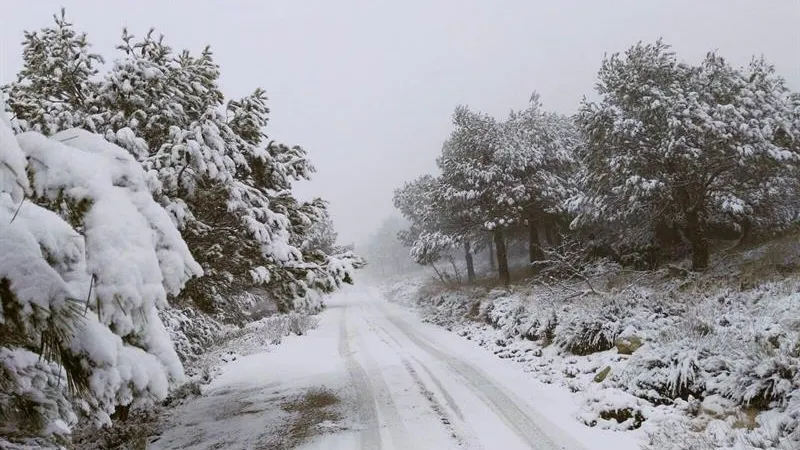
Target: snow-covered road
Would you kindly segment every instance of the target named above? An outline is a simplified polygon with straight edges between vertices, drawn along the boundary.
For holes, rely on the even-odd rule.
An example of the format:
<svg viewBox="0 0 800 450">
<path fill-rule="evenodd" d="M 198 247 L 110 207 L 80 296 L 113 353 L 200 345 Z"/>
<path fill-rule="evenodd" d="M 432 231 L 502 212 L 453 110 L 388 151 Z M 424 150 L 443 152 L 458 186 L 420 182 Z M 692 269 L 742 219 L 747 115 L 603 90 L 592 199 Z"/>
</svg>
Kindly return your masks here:
<svg viewBox="0 0 800 450">
<path fill-rule="evenodd" d="M 261 444 L 270 440 L 270 434 L 282 433 L 273 426 L 280 420 L 271 410 L 277 409 L 276 400 L 302 390 L 322 388 L 336 392 L 342 399 L 340 420 L 298 448 L 305 449 L 542 449 L 637 449 L 636 441 L 621 434 L 587 428 L 574 419 L 575 404 L 571 395 L 562 389 L 537 383 L 511 362 L 501 360 L 474 344 L 438 327 L 420 322 L 413 314 L 384 300 L 377 289 L 362 286 L 347 289 L 330 299 L 319 327 L 307 336 L 292 339 L 271 351 L 248 356 L 229 364 L 208 389 L 206 395 L 184 406 L 172 416 L 176 424 L 156 443 L 155 448 L 276 448 Z"/>
</svg>

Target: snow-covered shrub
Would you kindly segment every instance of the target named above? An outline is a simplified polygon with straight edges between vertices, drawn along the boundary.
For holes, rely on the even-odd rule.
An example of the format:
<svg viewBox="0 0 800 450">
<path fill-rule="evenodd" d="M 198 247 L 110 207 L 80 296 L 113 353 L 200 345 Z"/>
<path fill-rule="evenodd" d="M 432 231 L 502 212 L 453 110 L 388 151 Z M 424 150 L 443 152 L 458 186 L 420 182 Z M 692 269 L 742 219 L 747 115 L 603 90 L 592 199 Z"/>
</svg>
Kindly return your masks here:
<svg viewBox="0 0 800 450">
<path fill-rule="evenodd" d="M 611 349 L 614 345 L 614 341 L 619 332 L 618 325 L 614 322 L 609 322 L 601 318 L 588 318 L 581 320 L 574 320 L 562 325 L 560 330 L 556 330 L 556 344 L 560 347 L 575 355 L 583 356 L 594 353 Z"/>
<path fill-rule="evenodd" d="M 282 314 L 270 316 L 248 324 L 246 330 L 256 330 L 254 334 L 261 337 L 265 343 L 276 345 L 281 343 L 283 338 L 292 334 L 299 335 L 304 335 L 310 330 L 316 328 L 319 322 L 319 318 L 317 316 L 304 313 L 293 312 L 286 314 Z"/>
<path fill-rule="evenodd" d="M 698 348 L 696 340 L 677 340 L 666 345 L 645 345 L 632 355 L 628 365 L 615 380 L 636 396 L 647 400 L 655 404 L 671 404 L 675 399 L 680 398 L 685 400 L 691 397 L 698 398 L 704 394 L 705 388 L 704 380 L 701 374 L 703 367 L 703 359 L 710 355 L 702 347 Z"/>
<path fill-rule="evenodd" d="M 448 328 L 464 320 L 475 320 L 472 317 L 473 302 L 468 298 L 456 292 L 441 292 L 427 298 L 421 297 L 418 301 L 418 305 L 424 313 L 424 319 L 434 324 Z M 481 318 L 480 307 L 479 305 L 479 313 L 477 317 Z M 488 311 L 484 313 L 488 316 L 492 312 Z"/>
<path fill-rule="evenodd" d="M 146 185 L 144 171 L 127 152 L 97 136 L 81 130 L 67 130 L 49 139 L 33 131 L 14 136 L 6 119 L 0 113 L 0 255 L 0 304 L 0 373 L 0 411 L 3 416 L 3 438 L 43 437 L 55 441 L 66 439 L 79 414 L 99 424 L 107 424 L 117 405 L 143 406 L 165 399 L 171 383 L 183 380 L 183 368 L 157 310 L 167 307 L 167 295 L 177 294 L 189 278 L 202 273 L 165 210 L 155 203 Z M 5 433 L 10 428 L 17 430 L 18 437 Z M 66 214 L 62 218 L 52 210 Z"/>
<path fill-rule="evenodd" d="M 772 406 L 785 408 L 791 395 L 800 389 L 800 340 L 786 341 L 775 349 L 771 343 L 764 343 L 757 352 L 749 353 L 743 361 L 737 361 L 737 365 L 729 376 L 717 387 L 723 395 L 743 405 L 751 406 L 761 409 L 766 409 Z"/>
<path fill-rule="evenodd" d="M 548 346 L 554 342 L 556 330 L 558 326 L 558 318 L 554 310 L 553 310 L 549 316 L 546 321 L 542 322 L 536 333 L 537 333 L 535 337 L 538 337 L 541 341 L 543 346 Z"/>
<path fill-rule="evenodd" d="M 225 326 L 211 317 L 191 308 L 168 308 L 158 312 L 174 344 L 177 353 L 183 363 L 196 359 L 200 355 L 217 342 L 226 330 Z"/>
<path fill-rule="evenodd" d="M 779 443 L 775 446 L 782 450 L 786 450 L 800 448 L 800 390 L 796 389 L 789 397 L 788 403 L 785 409 L 781 410 L 767 412 L 763 414 L 762 426 L 753 434 L 765 440 Z"/>
<path fill-rule="evenodd" d="M 269 325 L 263 327 L 263 332 L 266 340 L 269 344 L 276 345 L 280 344 L 285 336 L 289 335 L 288 322 L 285 317 L 281 317 L 278 321 L 274 319 L 269 321 Z"/>
<path fill-rule="evenodd" d="M 662 305 L 646 304 L 639 316 L 637 325 L 648 338 L 644 345 L 632 354 L 625 368 L 613 377 L 613 381 L 635 395 L 656 404 L 672 404 L 677 399 L 702 398 L 715 390 L 706 384 L 714 384 L 729 370 L 726 361 L 750 350 L 743 343 L 744 335 L 737 329 L 730 326 L 730 322 L 722 316 L 726 308 L 715 302 L 706 302 L 689 309 L 666 302 Z"/>
<path fill-rule="evenodd" d="M 296 335 L 305 335 L 310 330 L 316 327 L 319 321 L 317 317 L 306 314 L 292 313 L 289 316 L 289 330 Z"/>
<path fill-rule="evenodd" d="M 585 405 L 579 413 L 578 418 L 585 424 L 592 427 L 597 426 L 604 429 L 625 430 L 639 428 L 645 420 L 642 410 L 646 407 L 646 402 L 624 391 L 616 389 L 610 389 L 592 388 L 586 394 Z"/>
<path fill-rule="evenodd" d="M 726 423 L 722 421 L 713 421 L 708 427 L 708 433 L 699 433 L 695 430 L 693 430 L 687 420 L 682 420 L 678 418 L 674 418 L 664 422 L 662 427 L 657 428 L 648 434 L 649 442 L 643 447 L 648 450 L 684 450 L 688 449 L 697 450 L 717 450 L 720 448 L 713 436 L 721 429 L 723 433 L 732 436 L 734 433 L 730 426 Z"/>
<path fill-rule="evenodd" d="M 555 331 L 555 345 L 575 355 L 583 356 L 613 348 L 616 339 L 622 330 L 621 319 L 623 312 L 618 305 L 608 303 L 595 309 L 571 314 L 567 318 L 563 316 Z"/>
<path fill-rule="evenodd" d="M 517 336 L 520 332 L 518 326 L 525 322 L 528 316 L 527 309 L 516 298 L 504 296 L 493 300 L 486 310 L 486 315 L 488 323 L 497 329 L 501 330 L 506 337 Z M 470 306 L 470 314 L 472 314 L 475 302 Z M 479 316 L 479 309 L 475 317 Z M 479 306 L 481 302 L 477 302 Z"/>
</svg>

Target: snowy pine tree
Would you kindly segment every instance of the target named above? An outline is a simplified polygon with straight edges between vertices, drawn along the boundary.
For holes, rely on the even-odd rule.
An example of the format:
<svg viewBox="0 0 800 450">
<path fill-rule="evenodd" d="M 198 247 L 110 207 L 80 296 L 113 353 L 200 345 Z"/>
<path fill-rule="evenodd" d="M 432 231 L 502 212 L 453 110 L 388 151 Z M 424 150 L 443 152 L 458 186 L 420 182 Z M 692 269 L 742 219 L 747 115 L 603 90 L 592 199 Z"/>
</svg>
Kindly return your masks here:
<svg viewBox="0 0 800 450">
<path fill-rule="evenodd" d="M 457 108 L 453 116 L 454 128 L 444 146 L 437 163 L 442 173 L 440 190 L 441 202 L 458 211 L 458 222 L 466 224 L 473 230 L 490 231 L 497 251 L 498 271 L 501 280 L 506 283 L 510 282 L 506 245 L 506 232 L 509 226 L 516 224 L 523 214 L 508 196 L 509 190 L 514 188 L 508 181 L 507 174 L 501 165 L 496 164 L 496 156 L 503 146 L 503 125 L 488 115 L 472 111 L 463 106 Z"/>
<path fill-rule="evenodd" d="M 49 134 L 74 126 L 96 132 L 128 151 L 145 171 L 142 180 L 156 201 L 167 210 L 206 275 L 191 279 L 181 293 L 171 292 L 180 308 L 199 308 L 219 319 L 241 323 L 253 298 L 247 291 L 261 285 L 287 309 L 298 307 L 319 308 L 321 294 L 352 280 L 354 269 L 365 264 L 357 255 L 337 249 L 335 255 L 306 251 L 302 248 L 310 229 L 324 217 L 324 206 L 320 201 L 300 202 L 292 195 L 292 182 L 310 177 L 314 170 L 303 148 L 268 142 L 264 132 L 269 112 L 264 91 L 259 89 L 244 98 L 226 103 L 218 84 L 220 70 L 209 47 L 196 55 L 186 51 L 174 52 L 154 30 L 138 39 L 124 30 L 117 58 L 104 76 L 96 76 L 101 57 L 90 53 L 85 35 L 75 31 L 61 13 L 54 26 L 26 35 L 24 66 L 17 82 L 5 88 L 12 96 L 10 103 L 16 129 L 39 129 Z M 81 218 L 93 204 L 89 199 L 70 200 L 69 194 L 54 198 L 36 197 L 70 221 L 82 233 L 85 226 Z"/>
<path fill-rule="evenodd" d="M 396 190 L 393 197 L 394 205 L 409 222 L 410 227 L 398 236 L 407 246 L 411 247 L 411 256 L 419 264 L 433 264 L 441 258 L 443 252 L 448 251 L 453 242 L 444 243 L 444 239 L 435 239 L 434 236 L 441 235 L 442 231 L 439 226 L 441 216 L 440 205 L 436 200 L 436 192 L 439 188 L 439 180 L 431 175 L 424 175 Z"/>
<path fill-rule="evenodd" d="M 102 130 L 107 139 L 125 148 L 135 156 L 139 161 L 143 161 L 161 148 L 171 137 L 173 126 L 182 127 L 189 121 L 179 100 L 187 94 L 178 90 L 174 83 L 176 69 L 172 64 L 172 49 L 163 43 L 163 37 L 155 38 L 153 29 L 140 41 L 134 41 L 134 36 L 123 30 L 122 43 L 116 47 L 125 56 L 115 60 L 110 70 L 101 82 L 95 104 L 96 109 L 101 112 L 103 117 Z"/>
<path fill-rule="evenodd" d="M 124 30 L 118 56 L 110 70 L 101 80 L 92 80 L 99 57 L 88 53 L 85 35 L 79 34 L 61 16 L 54 26 L 28 35 L 26 65 L 18 81 L 8 89 L 19 100 L 11 103 L 20 124 L 43 122 L 51 133 L 75 124 L 100 133 L 108 140 L 127 149 L 147 171 L 146 182 L 151 192 L 169 212 L 207 274 L 190 282 L 180 299 L 227 319 L 239 320 L 244 307 L 231 300 L 251 287 L 264 284 L 290 308 L 307 302 L 296 302 L 294 296 L 304 297 L 309 290 L 328 291 L 344 281 L 340 266 L 362 265 L 358 257 L 334 260 L 332 255 L 303 254 L 302 244 L 309 229 L 325 215 L 320 202 L 299 202 L 291 195 L 292 181 L 308 178 L 314 171 L 303 148 L 267 142 L 264 132 L 269 112 L 264 91 L 258 88 L 249 96 L 226 103 L 218 84 L 220 71 L 208 47 L 196 56 L 187 51 L 176 53 L 152 30 L 139 40 Z M 79 55 L 76 61 L 86 60 L 71 80 L 62 83 L 57 72 L 41 65 L 40 61 L 59 61 L 55 55 Z M 65 117 L 83 118 L 57 121 L 54 113 L 40 113 L 38 109 L 14 106 L 38 102 L 46 104 L 53 98 Z M 91 96 L 75 96 L 73 85 L 91 87 Z M 325 271 L 330 267 L 337 275 Z"/>
<path fill-rule="evenodd" d="M 59 14 L 54 15 L 55 27 L 32 32 L 25 32 L 23 44 L 23 68 L 18 75 L 17 81 L 2 88 L 8 95 L 8 106 L 18 125 L 27 130 L 34 130 L 49 135 L 68 128 L 77 127 L 93 128 L 94 120 L 91 116 L 92 112 L 88 107 L 94 96 L 97 88 L 96 81 L 91 78 L 97 74 L 99 65 L 103 63 L 103 59 L 97 54 L 91 52 L 85 33 L 78 33 L 67 19 L 63 8 Z"/>
<path fill-rule="evenodd" d="M 339 234 L 335 231 L 333 221 L 329 214 L 326 207 L 322 212 L 321 217 L 314 223 L 309 226 L 304 240 L 301 245 L 302 251 L 315 252 L 319 251 L 326 255 L 333 254 L 336 249 L 336 242 Z"/>
<path fill-rule="evenodd" d="M 668 46 L 659 41 L 655 44 L 638 44 L 622 55 L 616 54 L 605 60 L 599 73 L 598 93 L 602 96 L 599 103 L 584 101 L 578 122 L 588 141 L 583 158 L 586 164 L 584 183 L 586 195 L 579 203 L 577 225 L 597 220 L 617 224 L 646 238 L 652 235 L 656 220 L 664 220 L 681 228 L 692 245 L 693 267 L 697 270 L 706 269 L 709 261 L 708 223 L 714 218 L 737 215 L 774 226 L 785 225 L 794 214 L 784 212 L 779 199 L 767 200 L 769 195 L 792 196 L 795 190 L 785 188 L 795 185 L 799 131 L 787 87 L 769 65 L 757 60 L 746 69 L 736 69 L 712 52 L 697 67 L 678 62 Z"/>
<path fill-rule="evenodd" d="M 539 242 L 546 239 L 552 245 L 557 245 L 557 229 L 568 215 L 566 207 L 568 200 L 578 194 L 574 177 L 577 167 L 575 152 L 581 143 L 577 130 L 569 118 L 543 110 L 538 94 L 534 94 L 527 109 L 511 113 L 504 125 L 502 146 L 495 157 L 496 164 L 500 165 L 509 180 L 503 184 L 511 188 L 508 193 L 509 202 L 518 207 L 523 220 L 529 231 L 529 258 L 532 263 L 543 257 Z M 540 231 L 545 233 L 540 237 Z"/>
<path fill-rule="evenodd" d="M 454 128 L 437 161 L 442 174 L 438 178 L 424 176 L 395 191 L 394 205 L 409 221 L 412 227 L 400 237 L 412 248 L 412 256 L 420 263 L 432 263 L 456 246 L 463 246 L 469 281 L 474 279 L 472 253 L 486 243 L 484 236 L 488 230 L 495 242 L 488 245 L 497 249 L 498 269 L 501 280 L 509 282 L 506 242 L 508 233 L 524 225 L 529 228 L 531 262 L 540 259 L 539 230 L 544 225 L 550 230 L 566 215 L 565 203 L 577 192 L 572 175 L 576 167 L 574 152 L 581 141 L 569 118 L 544 111 L 535 94 L 528 109 L 511 114 L 506 122 L 500 122 L 487 115 L 471 111 L 465 107 L 457 108 L 453 117 Z"/>
<path fill-rule="evenodd" d="M 100 424 L 108 423 L 117 406 L 147 405 L 164 399 L 171 384 L 183 380 L 183 369 L 157 311 L 166 307 L 168 295 L 176 295 L 191 277 L 203 274 L 165 210 L 155 203 L 147 188 L 142 168 L 126 151 L 87 131 L 76 129 L 63 131 L 49 138 L 33 131 L 14 136 L 7 119 L 0 120 L 0 177 L 3 181 L 0 193 L 0 249 L 5 257 L 0 262 L 0 373 L 0 415 L 3 419 L 0 439 L 25 440 L 40 437 L 52 442 L 64 442 L 80 415 Z"/>
</svg>

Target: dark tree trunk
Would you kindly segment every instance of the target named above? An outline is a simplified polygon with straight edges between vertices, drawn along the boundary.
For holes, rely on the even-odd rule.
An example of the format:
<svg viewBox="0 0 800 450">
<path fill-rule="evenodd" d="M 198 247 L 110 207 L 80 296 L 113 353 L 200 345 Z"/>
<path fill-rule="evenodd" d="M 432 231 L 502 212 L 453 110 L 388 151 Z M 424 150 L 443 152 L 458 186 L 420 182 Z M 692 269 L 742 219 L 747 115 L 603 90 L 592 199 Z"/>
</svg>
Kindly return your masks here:
<svg viewBox="0 0 800 450">
<path fill-rule="evenodd" d="M 709 242 L 704 211 L 695 209 L 691 209 L 687 214 L 687 234 L 692 246 L 692 271 L 703 271 L 708 267 L 710 258 Z"/>
<path fill-rule="evenodd" d="M 506 244 L 502 230 L 498 229 L 494 231 L 494 241 L 496 248 L 498 273 L 500 281 L 506 285 L 510 285 L 510 274 L 508 264 Z"/>
<path fill-rule="evenodd" d="M 470 242 L 466 241 L 464 244 L 465 256 L 466 265 L 467 269 L 467 277 L 469 283 L 474 283 L 475 279 L 475 274 L 473 258 Z"/>
<path fill-rule="evenodd" d="M 738 245 L 741 246 L 745 245 L 749 243 L 751 239 L 751 233 L 752 225 L 751 221 L 747 218 L 742 218 L 739 222 L 739 224 L 741 231 L 739 240 Z"/>
<path fill-rule="evenodd" d="M 554 220 L 549 220 L 546 226 L 546 233 L 548 244 L 553 248 L 558 248 L 561 244 L 561 237 L 559 233 L 559 228 L 558 223 Z"/>
<path fill-rule="evenodd" d="M 116 421 L 124 422 L 128 420 L 130 408 L 130 405 L 117 405 L 114 412 L 111 417 Z"/>
<path fill-rule="evenodd" d="M 539 224 L 537 220 L 530 219 L 528 224 L 529 234 L 529 262 L 532 264 L 543 259 L 543 253 L 540 246 L 539 229 L 538 230 Z M 533 265 L 531 267 L 533 272 L 537 273 L 537 267 Z"/>
<path fill-rule="evenodd" d="M 495 250 L 494 245 L 491 239 L 490 239 L 487 246 L 488 248 L 489 258 L 490 268 L 493 270 L 497 269 L 496 268 Z"/>
</svg>

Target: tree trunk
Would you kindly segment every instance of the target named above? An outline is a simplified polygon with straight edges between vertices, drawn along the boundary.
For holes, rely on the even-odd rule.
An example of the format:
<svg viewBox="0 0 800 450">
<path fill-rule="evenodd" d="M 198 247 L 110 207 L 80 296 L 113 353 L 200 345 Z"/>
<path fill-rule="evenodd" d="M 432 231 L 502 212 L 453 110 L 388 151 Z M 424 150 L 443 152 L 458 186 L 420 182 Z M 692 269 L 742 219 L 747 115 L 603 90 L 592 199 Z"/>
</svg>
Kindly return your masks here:
<svg viewBox="0 0 800 450">
<path fill-rule="evenodd" d="M 114 412 L 111 417 L 116 421 L 124 422 L 128 420 L 130 408 L 130 405 L 117 405 Z"/>
<path fill-rule="evenodd" d="M 440 280 L 444 285 L 447 285 L 447 283 L 443 275 L 437 268 L 435 265 L 436 264 L 432 262 L 431 265 L 434 271 Z"/>
<path fill-rule="evenodd" d="M 750 242 L 752 225 L 751 221 L 747 218 L 743 218 L 739 221 L 739 225 L 741 228 L 741 234 L 737 245 L 742 246 L 746 245 Z"/>
<path fill-rule="evenodd" d="M 466 266 L 467 268 L 467 275 L 469 284 L 474 283 L 475 279 L 475 273 L 473 260 L 473 256 L 471 250 L 471 246 L 469 241 L 465 241 L 464 245 Z"/>
<path fill-rule="evenodd" d="M 687 234 L 692 246 L 692 271 L 703 271 L 708 267 L 710 258 L 709 239 L 707 234 L 705 216 L 704 211 L 700 211 L 696 209 L 693 209 L 687 213 Z"/>
<path fill-rule="evenodd" d="M 454 277 L 457 283 L 460 284 L 462 283 L 462 280 L 460 272 L 457 267 L 455 263 L 455 259 L 450 255 L 449 254 L 448 259 L 454 271 Z"/>
<path fill-rule="evenodd" d="M 554 219 L 550 219 L 547 224 L 547 238 L 548 244 L 553 248 L 558 248 L 561 244 L 561 236 L 560 236 L 558 223 Z"/>
<path fill-rule="evenodd" d="M 489 239 L 487 247 L 488 247 L 489 259 L 490 266 L 491 270 L 495 270 L 496 269 L 496 265 L 495 252 L 494 245 L 491 239 Z"/>
<path fill-rule="evenodd" d="M 532 264 L 543 259 L 543 253 L 540 244 L 539 231 L 538 227 L 539 227 L 538 221 L 530 219 L 528 223 L 529 235 L 529 261 L 531 264 L 531 269 L 534 274 L 538 272 L 538 268 Z"/>
<path fill-rule="evenodd" d="M 494 231 L 494 241 L 496 248 L 498 273 L 500 281 L 504 283 L 506 286 L 510 284 L 510 274 L 508 264 L 506 244 L 502 230 L 498 229 Z"/>
</svg>

